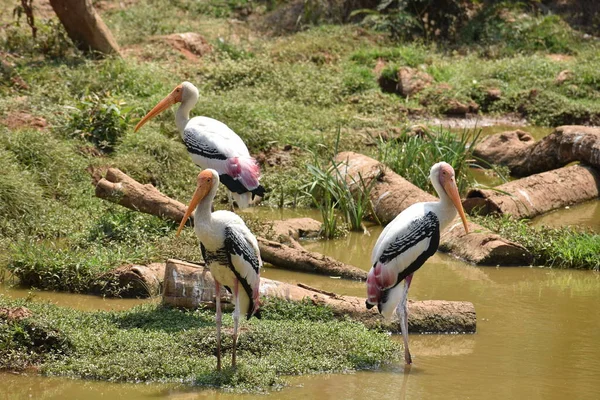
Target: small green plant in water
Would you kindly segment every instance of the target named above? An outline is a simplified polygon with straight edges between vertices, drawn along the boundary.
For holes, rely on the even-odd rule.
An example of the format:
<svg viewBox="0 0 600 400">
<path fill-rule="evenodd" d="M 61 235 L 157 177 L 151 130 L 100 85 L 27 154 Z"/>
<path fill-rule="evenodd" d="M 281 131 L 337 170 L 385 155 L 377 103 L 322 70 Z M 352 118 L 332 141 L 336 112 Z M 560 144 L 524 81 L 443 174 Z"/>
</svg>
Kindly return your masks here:
<svg viewBox="0 0 600 400">
<path fill-rule="evenodd" d="M 321 212 L 323 219 L 323 236 L 329 239 L 336 236 L 338 223 L 336 209 L 340 211 L 346 223 L 350 226 L 351 230 L 367 232 L 362 219 L 373 210 L 370 198 L 370 192 L 376 182 L 375 178 L 367 181 L 359 174 L 358 178 L 346 174 L 346 165 L 344 161 L 340 162 L 335 160 L 331 155 L 324 166 L 315 155 L 314 163 L 306 165 L 313 180 L 303 188 L 313 203 Z M 339 141 L 339 131 L 338 134 L 333 154 L 337 153 Z"/>
</svg>

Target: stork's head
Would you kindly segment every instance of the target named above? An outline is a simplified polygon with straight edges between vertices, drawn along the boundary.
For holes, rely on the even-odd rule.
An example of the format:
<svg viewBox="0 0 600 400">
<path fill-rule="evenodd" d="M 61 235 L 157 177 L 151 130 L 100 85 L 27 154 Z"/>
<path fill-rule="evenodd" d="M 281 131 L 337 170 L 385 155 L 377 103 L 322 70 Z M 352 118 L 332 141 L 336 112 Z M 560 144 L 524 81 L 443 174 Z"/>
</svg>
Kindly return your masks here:
<svg viewBox="0 0 600 400">
<path fill-rule="evenodd" d="M 197 101 L 199 94 L 198 89 L 191 83 L 186 81 L 175 87 L 171 93 L 162 100 L 139 121 L 134 130 L 136 132 L 148 121 L 173 105 L 177 103 L 187 103 L 191 101 L 193 102 Z"/>
<path fill-rule="evenodd" d="M 430 171 L 430 180 L 440 195 L 437 182 L 441 188 L 452 202 L 459 214 L 464 226 L 465 232 L 468 233 L 468 227 L 467 223 L 455 178 L 455 172 L 451 165 L 445 162 L 440 162 L 433 165 Z"/>
<path fill-rule="evenodd" d="M 214 169 L 206 169 L 199 173 L 197 180 L 197 186 L 189 205 L 182 219 L 177 231 L 176 236 L 178 236 L 192 213 L 198 205 L 212 190 L 215 186 L 219 184 L 219 175 Z"/>
</svg>

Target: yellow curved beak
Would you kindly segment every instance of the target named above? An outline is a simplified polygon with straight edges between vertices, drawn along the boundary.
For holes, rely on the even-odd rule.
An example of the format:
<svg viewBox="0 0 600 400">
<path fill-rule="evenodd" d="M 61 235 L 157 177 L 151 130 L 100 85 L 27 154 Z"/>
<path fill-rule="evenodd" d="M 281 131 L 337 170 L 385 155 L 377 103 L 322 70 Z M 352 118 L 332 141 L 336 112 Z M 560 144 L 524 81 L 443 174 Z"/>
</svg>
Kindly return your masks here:
<svg viewBox="0 0 600 400">
<path fill-rule="evenodd" d="M 210 186 L 206 185 L 199 185 L 194 193 L 189 205 L 181 221 L 175 236 L 178 237 L 180 233 L 185 225 L 187 221 L 200 202 L 210 191 Z"/>
<path fill-rule="evenodd" d="M 137 132 L 146 122 L 178 102 L 176 96 L 172 93 L 171 93 L 157 104 L 154 108 L 147 113 L 138 123 L 134 129 L 134 132 Z"/>
<path fill-rule="evenodd" d="M 468 229 L 468 225 L 462 204 L 457 186 L 454 178 L 444 181 L 444 188 L 458 212 L 462 221 L 463 225 L 464 225 L 465 233 L 469 233 Z"/>
</svg>

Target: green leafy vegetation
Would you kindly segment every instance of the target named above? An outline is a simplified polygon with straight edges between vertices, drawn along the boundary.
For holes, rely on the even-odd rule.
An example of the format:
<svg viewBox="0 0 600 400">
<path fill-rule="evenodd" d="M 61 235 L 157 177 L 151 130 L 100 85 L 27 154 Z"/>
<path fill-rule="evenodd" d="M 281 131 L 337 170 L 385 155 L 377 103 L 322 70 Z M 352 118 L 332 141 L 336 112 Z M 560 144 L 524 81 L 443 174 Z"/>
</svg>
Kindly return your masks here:
<svg viewBox="0 0 600 400">
<path fill-rule="evenodd" d="M 217 373 L 214 352 L 216 342 L 214 312 L 209 310 L 184 311 L 151 304 L 146 304 L 124 312 L 84 312 L 61 308 L 48 304 L 9 300 L 0 295 L 0 307 L 27 306 L 34 315 L 21 321 L 6 322 L 0 316 L 0 369 L 21 369 L 35 364 L 43 374 L 115 381 L 144 382 L 177 382 L 231 388 L 238 390 L 257 392 L 280 386 L 285 383 L 283 376 L 322 372 L 343 372 L 370 368 L 397 360 L 400 347 L 385 334 L 367 330 L 361 323 L 335 320 L 330 310 L 306 302 L 296 305 L 279 300 L 269 301 L 264 307 L 263 320 L 254 319 L 243 323 L 238 343 L 238 366 L 235 370 L 228 367 L 232 342 L 230 334 L 223 334 L 224 370 Z M 230 315 L 224 315 L 225 332 L 229 331 L 233 323 Z"/>
<path fill-rule="evenodd" d="M 538 227 L 532 227 L 525 220 L 517 221 L 507 217 L 500 218 L 490 217 L 470 217 L 477 222 L 504 237 L 510 238 L 516 242 L 521 244 L 530 251 L 534 258 L 531 264 L 549 266 L 555 268 L 568 268 L 600 270 L 600 235 L 589 232 L 582 232 L 569 227 L 556 228 Z"/>
<path fill-rule="evenodd" d="M 470 165 L 476 165 L 472 152 L 479 140 L 479 133 L 475 133 L 465 130 L 459 135 L 440 128 L 438 132 L 425 131 L 422 136 L 405 134 L 404 138 L 398 141 L 386 141 L 380 140 L 378 144 L 379 159 L 387 165 L 394 171 L 417 186 L 435 195 L 435 192 L 429 178 L 430 167 L 437 162 L 444 161 L 448 163 L 454 168 L 459 191 L 463 196 L 467 189 L 473 185 L 474 181 L 470 171 Z"/>
</svg>

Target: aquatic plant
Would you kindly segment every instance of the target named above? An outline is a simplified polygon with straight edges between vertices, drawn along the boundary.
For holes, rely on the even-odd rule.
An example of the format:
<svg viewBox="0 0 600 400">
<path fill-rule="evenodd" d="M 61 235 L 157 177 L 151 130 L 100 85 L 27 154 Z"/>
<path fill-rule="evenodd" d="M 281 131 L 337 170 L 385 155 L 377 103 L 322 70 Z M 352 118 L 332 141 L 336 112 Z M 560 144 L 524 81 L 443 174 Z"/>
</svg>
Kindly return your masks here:
<svg viewBox="0 0 600 400">
<path fill-rule="evenodd" d="M 371 180 L 368 184 L 360 175 L 358 179 L 351 177 L 350 183 L 343 172 L 345 163 L 334 160 L 334 156 L 338 151 L 340 134 L 338 129 L 338 135 L 333 152 L 324 164 L 315 155 L 313 163 L 306 164 L 312 181 L 303 187 L 304 191 L 309 195 L 315 205 L 321 212 L 323 220 L 322 232 L 325 238 L 331 239 L 337 235 L 337 218 L 336 209 L 340 211 L 344 219 L 345 223 L 349 224 L 351 230 L 367 232 L 362 220 L 372 211 L 372 205 L 370 199 L 370 193 L 377 180 Z"/>
<path fill-rule="evenodd" d="M 477 161 L 471 153 L 479 140 L 480 131 L 472 132 L 465 130 L 459 135 L 440 127 L 437 132 L 425 131 L 423 135 L 405 136 L 404 140 L 394 141 L 378 140 L 378 158 L 395 172 L 422 189 L 434 194 L 436 194 L 429 180 L 429 172 L 432 165 L 440 161 L 444 161 L 450 164 L 455 170 L 457 183 L 460 193 L 464 194 L 468 188 L 473 184 L 474 180 L 470 172 L 470 167 L 477 165 Z"/>
</svg>

